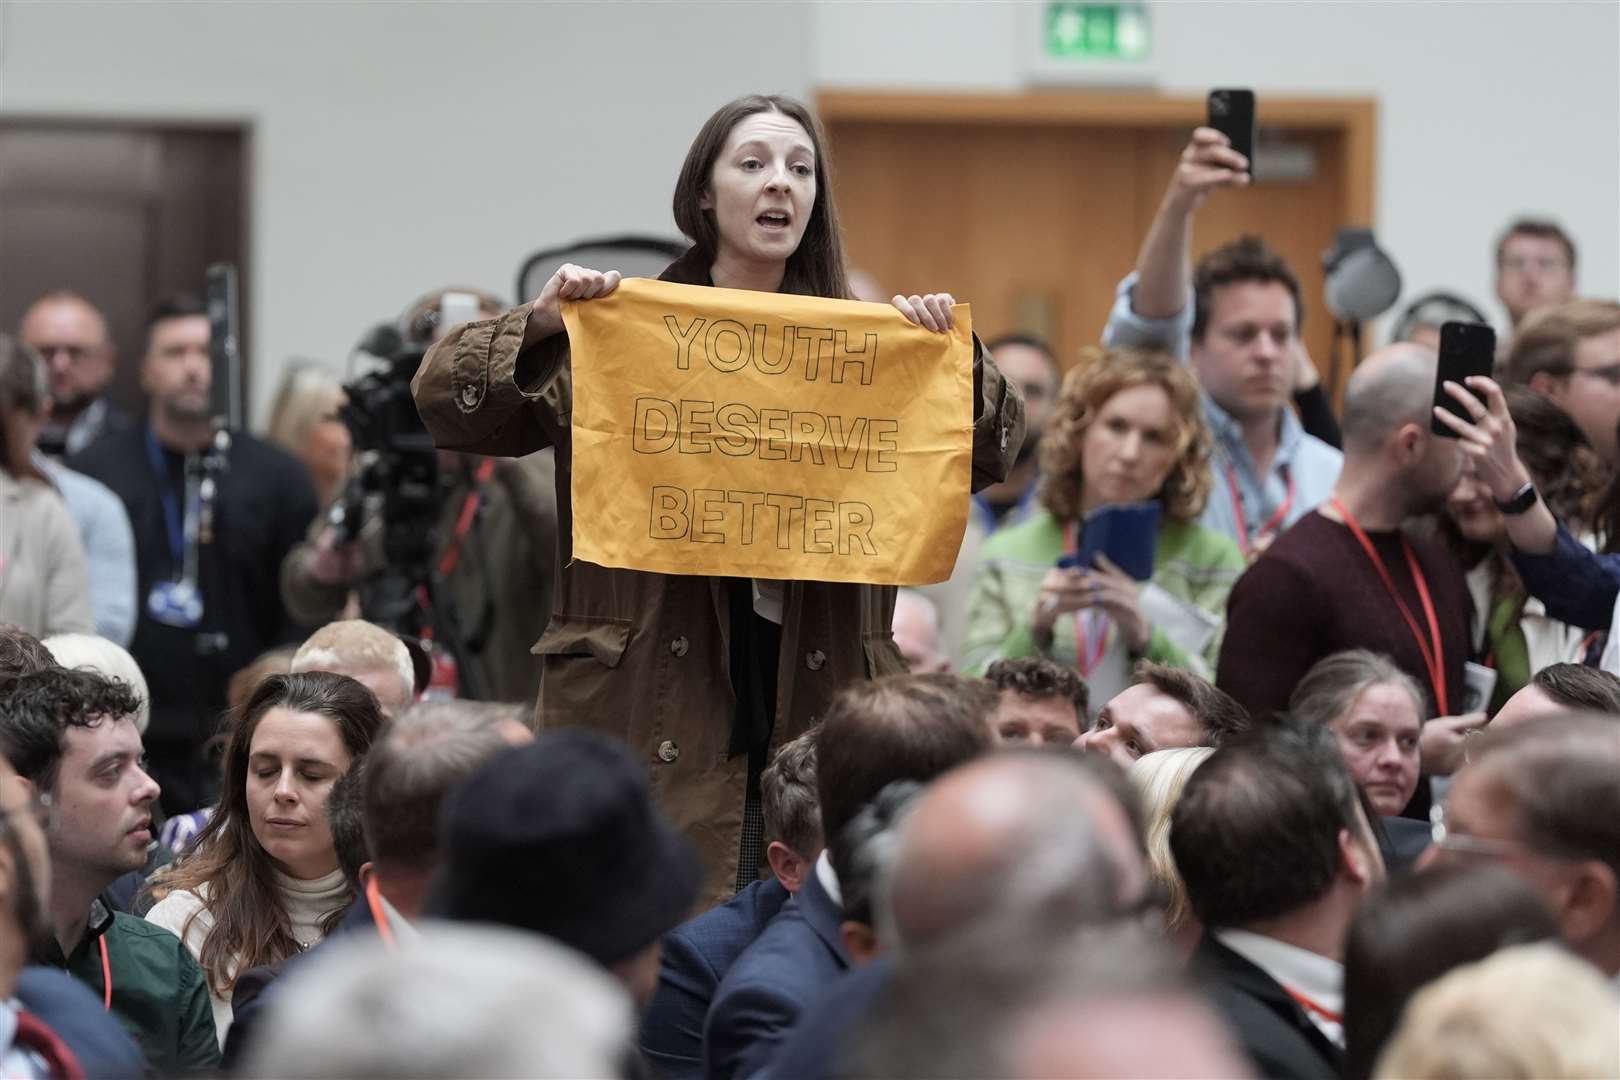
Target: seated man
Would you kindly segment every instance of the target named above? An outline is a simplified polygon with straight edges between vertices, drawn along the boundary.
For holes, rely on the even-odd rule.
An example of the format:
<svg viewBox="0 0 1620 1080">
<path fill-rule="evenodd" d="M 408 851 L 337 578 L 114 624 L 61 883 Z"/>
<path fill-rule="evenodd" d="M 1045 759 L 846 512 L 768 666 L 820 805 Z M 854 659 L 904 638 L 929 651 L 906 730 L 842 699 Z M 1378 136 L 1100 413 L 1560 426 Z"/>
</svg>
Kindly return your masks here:
<svg viewBox="0 0 1620 1080">
<path fill-rule="evenodd" d="M 83 981 L 137 1039 L 151 1067 L 160 1075 L 210 1071 L 219 1063 L 219 1051 L 207 987 L 197 962 L 172 933 L 131 914 L 107 911 L 97 896 L 118 877 L 144 865 L 159 787 L 142 769 L 142 741 L 131 719 L 139 704 L 126 686 L 86 671 L 51 668 L 0 681 L 0 752 L 19 773 L 19 786 L 50 799 L 52 814 L 47 834 L 51 865 L 49 962 Z"/>
<path fill-rule="evenodd" d="M 760 780 L 764 840 L 772 877 L 751 883 L 731 900 L 673 929 L 663 940 L 658 989 L 641 1023 L 640 1042 L 643 1052 L 664 1080 L 701 1079 L 703 1025 L 716 989 L 737 958 L 753 943 L 791 895 L 797 894 L 823 850 L 817 787 L 815 739 L 820 728 L 814 728 L 782 746 Z"/>
<path fill-rule="evenodd" d="M 43 887 L 49 876 L 49 855 L 42 824 L 47 809 L 23 786 L 4 756 L 0 756 L 0 1075 L 54 1077 L 139 1075 L 146 1066 L 134 1041 L 84 985 L 55 969 L 23 967 L 31 947 L 48 935 Z"/>
<path fill-rule="evenodd" d="M 984 676 L 999 691 L 999 703 L 992 719 L 991 739 L 999 744 L 1070 745 L 1079 737 L 1086 724 L 1089 696 L 1087 684 L 1075 670 L 1041 657 L 1019 657 L 993 661 Z"/>
<path fill-rule="evenodd" d="M 393 719 L 409 707 L 415 697 L 415 674 L 409 650 L 399 637 L 369 622 L 354 619 L 332 622 L 315 631 L 298 649 L 289 668 L 293 674 L 322 670 L 355 678 L 373 692 L 385 717 Z"/>
<path fill-rule="evenodd" d="M 1106 703 L 1089 729 L 1072 742 L 1075 748 L 1108 756 L 1127 770 L 1135 760 L 1154 751 L 1180 747 L 1215 746 L 1250 729 L 1250 715 L 1231 697 L 1195 674 L 1163 665 L 1145 662 L 1138 664 L 1134 684 Z"/>
<path fill-rule="evenodd" d="M 1319 725 L 1279 728 L 1218 748 L 1192 775 L 1172 812 L 1170 844 L 1193 909 L 1206 930 L 1193 958 L 1207 979 L 1209 992 L 1262 1076 L 1336 1080 L 1343 1066 L 1343 944 L 1352 916 L 1365 893 L 1384 878 L 1384 866 L 1352 779 L 1328 731 Z"/>
<path fill-rule="evenodd" d="M 1534 887 L 1555 915 L 1566 944 L 1613 979 L 1620 975 L 1620 781 L 1620 720 L 1612 716 L 1549 717 L 1480 736 L 1469 746 L 1469 761 L 1452 784 L 1436 836 L 1433 858 L 1486 858 L 1500 863 Z"/>
<path fill-rule="evenodd" d="M 1559 663 L 1543 668 L 1535 673 L 1530 682 L 1505 702 L 1492 721 L 1491 730 L 1498 731 L 1545 718 L 1583 712 L 1620 715 L 1620 677 L 1605 671 L 1572 663 Z"/>
<path fill-rule="evenodd" d="M 924 782 L 989 748 L 988 717 L 998 701 L 986 683 L 948 675 L 892 676 L 849 686 L 834 699 L 816 741 L 819 792 L 823 835 L 837 842 L 848 822 L 890 782 L 906 779 Z M 703 1053 L 706 1075 L 727 1080 L 751 1076 L 767 1064 L 783 1036 L 818 992 L 851 964 L 841 937 L 842 903 L 831 854 L 824 851 L 801 889 L 734 964 L 719 986 L 705 1026 Z"/>
<path fill-rule="evenodd" d="M 891 864 L 881 872 L 887 883 L 872 914 L 882 951 L 875 961 L 845 973 L 825 989 L 769 1062 L 768 1076 L 795 1080 L 852 1075 L 850 1059 L 860 1030 L 898 977 L 903 985 L 933 957 L 969 940 L 991 943 L 998 949 L 1052 948 L 1054 941 L 1095 924 L 1107 924 L 1138 911 L 1149 881 L 1133 793 L 1113 763 L 1085 755 L 1015 747 L 971 761 L 930 783 L 901 814 L 893 840 L 877 847 Z M 950 1037 L 973 1041 L 980 1032 L 952 1032 Z M 900 1075 L 931 1075 L 913 1065 Z M 846 931 L 846 944 L 853 938 L 860 953 L 860 934 Z M 886 789 L 880 802 L 896 794 L 897 783 Z"/>
</svg>

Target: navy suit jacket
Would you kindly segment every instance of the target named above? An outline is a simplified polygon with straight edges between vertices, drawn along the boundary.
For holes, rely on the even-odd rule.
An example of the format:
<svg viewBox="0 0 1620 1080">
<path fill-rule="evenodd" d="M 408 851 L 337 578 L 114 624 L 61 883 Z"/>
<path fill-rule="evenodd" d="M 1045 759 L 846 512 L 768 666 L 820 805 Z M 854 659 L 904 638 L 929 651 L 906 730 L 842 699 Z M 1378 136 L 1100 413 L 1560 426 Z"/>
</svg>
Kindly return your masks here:
<svg viewBox="0 0 1620 1080">
<path fill-rule="evenodd" d="M 1281 985 L 1255 965 L 1206 932 L 1195 951 L 1192 965 L 1205 978 L 1205 990 L 1262 1076 L 1279 1080 L 1339 1080 L 1344 1068 L 1344 1052 L 1323 1034 Z"/>
<path fill-rule="evenodd" d="M 703 1026 L 718 985 L 740 955 L 754 942 L 790 897 L 786 889 L 774 878 L 753 882 L 730 900 L 671 930 L 663 939 L 658 988 L 641 1022 L 640 1044 L 644 1055 L 664 1080 L 702 1080 Z"/>
<path fill-rule="evenodd" d="M 76 979 L 57 969 L 45 966 L 29 966 L 20 971 L 15 996 L 22 1007 L 45 1023 L 73 1053 L 88 1078 L 137 1078 L 147 1074 L 147 1063 L 137 1044 L 121 1023 L 104 1009 L 102 1000 Z"/>
<path fill-rule="evenodd" d="M 721 982 L 705 1026 L 703 1051 L 705 1075 L 716 1080 L 745 1080 L 763 1071 L 784 1035 L 824 988 L 851 965 L 838 934 L 843 913 L 822 888 L 818 876 L 812 871 L 798 894 L 788 901 L 756 941 L 743 952 Z"/>
<path fill-rule="evenodd" d="M 867 1016 L 887 993 L 894 977 L 894 962 L 888 954 L 881 954 L 864 966 L 845 972 L 828 986 L 781 1042 L 766 1068 L 767 1080 L 839 1080 L 858 1076 L 857 1064 L 851 1060 L 851 1053 Z"/>
</svg>

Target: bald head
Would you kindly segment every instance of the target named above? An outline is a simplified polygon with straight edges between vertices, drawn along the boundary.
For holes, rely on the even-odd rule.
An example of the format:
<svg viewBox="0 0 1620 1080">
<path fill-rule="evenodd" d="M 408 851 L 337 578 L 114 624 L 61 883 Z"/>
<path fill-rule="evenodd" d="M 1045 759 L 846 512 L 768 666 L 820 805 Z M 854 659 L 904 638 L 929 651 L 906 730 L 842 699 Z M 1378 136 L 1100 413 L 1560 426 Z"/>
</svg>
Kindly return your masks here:
<svg viewBox="0 0 1620 1080">
<path fill-rule="evenodd" d="M 76 413 L 102 394 L 112 379 L 114 354 L 105 320 L 99 311 L 82 296 L 68 291 L 56 291 L 43 296 L 26 310 L 19 326 L 20 337 L 43 356 L 48 368 L 51 395 L 56 413 Z"/>
<path fill-rule="evenodd" d="M 1067 752 L 1012 750 L 962 766 L 940 778 L 925 792 L 901 830 L 900 847 L 890 882 L 887 941 L 910 948 L 925 946 L 991 920 L 1040 918 L 1060 928 L 1108 917 L 1141 892 L 1146 879 L 1143 856 L 1129 815 L 1094 770 L 1111 766 L 1083 761 Z"/>
<path fill-rule="evenodd" d="M 1403 342 L 1391 345 L 1372 354 L 1354 372 L 1347 384 L 1342 426 L 1346 453 L 1372 453 L 1405 424 L 1415 424 L 1427 431 L 1437 365 L 1437 354 L 1432 350 L 1414 343 Z"/>
<path fill-rule="evenodd" d="M 933 603 L 923 594 L 911 589 L 897 590 L 892 626 L 893 637 L 911 672 L 920 674 L 947 671 L 950 665 L 941 645 L 939 616 Z"/>
</svg>

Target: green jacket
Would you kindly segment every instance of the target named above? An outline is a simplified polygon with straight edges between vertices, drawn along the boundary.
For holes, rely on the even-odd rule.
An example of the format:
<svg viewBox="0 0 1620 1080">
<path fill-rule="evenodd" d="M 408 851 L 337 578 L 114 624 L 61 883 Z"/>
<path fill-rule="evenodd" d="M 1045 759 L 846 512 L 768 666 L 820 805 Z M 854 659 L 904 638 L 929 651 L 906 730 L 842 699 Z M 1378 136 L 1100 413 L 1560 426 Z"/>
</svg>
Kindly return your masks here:
<svg viewBox="0 0 1620 1080">
<path fill-rule="evenodd" d="M 200 967 L 174 934 L 143 919 L 121 912 L 110 912 L 98 899 L 92 906 L 87 933 L 71 956 L 64 957 L 53 938 L 48 961 L 83 982 L 100 999 L 106 992 L 100 941 L 105 941 L 112 985 L 111 1011 L 137 1040 L 155 1076 L 213 1072 L 221 1062 L 208 990 Z"/>
<path fill-rule="evenodd" d="M 1164 520 L 1160 527 L 1151 580 L 1142 587 L 1141 607 L 1152 628 L 1144 658 L 1211 677 L 1224 630 L 1226 599 L 1246 563 L 1233 540 L 1200 525 Z M 1070 666 L 1078 666 L 1074 615 L 1059 616 L 1050 647 L 1043 649 L 1037 643 L 1029 625 L 1042 579 L 1065 552 L 1064 527 L 1049 512 L 1043 511 L 1023 523 L 996 531 L 982 547 L 978 574 L 969 607 L 964 668 L 979 674 L 995 659 L 1041 655 Z M 1119 645 L 1111 645 L 1113 665 L 1127 671 L 1132 660 Z M 1094 709 L 1107 700 L 1094 692 Z"/>
</svg>

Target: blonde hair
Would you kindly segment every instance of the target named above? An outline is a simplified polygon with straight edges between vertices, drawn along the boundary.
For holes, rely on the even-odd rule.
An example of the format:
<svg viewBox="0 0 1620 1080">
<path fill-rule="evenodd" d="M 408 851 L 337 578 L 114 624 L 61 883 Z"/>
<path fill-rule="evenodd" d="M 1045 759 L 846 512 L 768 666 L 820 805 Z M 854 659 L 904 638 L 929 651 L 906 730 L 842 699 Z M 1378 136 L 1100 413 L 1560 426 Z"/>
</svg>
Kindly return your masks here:
<svg viewBox="0 0 1620 1080">
<path fill-rule="evenodd" d="M 1201 746 L 1165 749 L 1149 753 L 1133 763 L 1127 774 L 1141 797 L 1145 825 L 1144 836 L 1150 874 L 1167 896 L 1165 912 L 1166 930 L 1173 932 L 1180 929 L 1189 919 L 1191 910 L 1185 885 L 1175 864 L 1169 841 L 1172 813 L 1190 776 L 1214 751 L 1214 747 Z"/>
<path fill-rule="evenodd" d="M 132 718 L 138 732 L 144 735 L 150 721 L 150 694 L 148 685 L 138 664 L 130 653 L 115 642 L 97 635 L 82 633 L 65 633 L 47 637 L 41 642 L 55 658 L 58 665 L 64 668 L 89 670 L 106 677 L 118 680 L 128 685 L 138 700 L 138 709 Z"/>
<path fill-rule="evenodd" d="M 1171 433 L 1174 461 L 1160 491 L 1155 493 L 1167 518 L 1182 522 L 1194 522 L 1205 508 L 1213 482 L 1208 462 L 1213 444 L 1203 417 L 1198 384 L 1189 370 L 1166 353 L 1132 349 L 1090 347 L 1081 350 L 1079 363 L 1064 378 L 1053 417 L 1039 447 L 1041 477 L 1037 493 L 1041 505 L 1062 523 L 1079 518 L 1083 481 L 1082 445 L 1085 434 L 1105 404 L 1121 391 L 1141 385 L 1157 385 L 1167 393 L 1175 420 Z"/>
<path fill-rule="evenodd" d="M 273 405 L 268 431 L 269 438 L 296 456 L 302 457 L 304 447 L 316 425 L 325 421 L 338 419 L 338 408 L 343 398 L 342 387 L 337 377 L 317 360 L 294 360 L 284 374 Z"/>
<path fill-rule="evenodd" d="M 1419 991 L 1407 1005 L 1400 1024 L 1374 1069 L 1373 1077 L 1409 1080 L 1558 1080 L 1620 1076 L 1620 1001 L 1598 970 L 1553 942 L 1505 948 L 1481 961 L 1459 967 Z"/>
<path fill-rule="evenodd" d="M 317 671 L 333 672 L 352 676 L 359 672 L 379 670 L 392 671 L 403 681 L 405 705 L 414 696 L 415 674 L 409 650 L 399 637 L 365 620 L 354 619 L 331 622 L 315 631 L 298 649 L 288 669 L 294 674 Z"/>
</svg>

